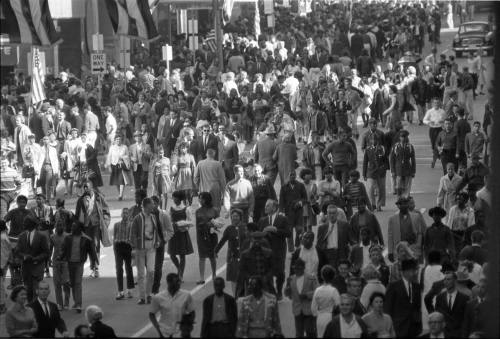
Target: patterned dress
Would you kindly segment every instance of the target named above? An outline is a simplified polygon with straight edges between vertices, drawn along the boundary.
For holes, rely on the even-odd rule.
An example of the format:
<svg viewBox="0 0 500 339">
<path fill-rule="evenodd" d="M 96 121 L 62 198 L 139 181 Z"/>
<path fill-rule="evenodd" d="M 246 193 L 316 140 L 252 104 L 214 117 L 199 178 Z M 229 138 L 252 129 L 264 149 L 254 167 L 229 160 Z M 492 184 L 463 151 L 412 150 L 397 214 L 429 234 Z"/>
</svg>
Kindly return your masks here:
<svg viewBox="0 0 500 339">
<path fill-rule="evenodd" d="M 177 190 L 189 190 L 193 189 L 193 175 L 195 166 L 195 162 L 194 158 L 192 154 L 186 153 L 188 154 L 180 155 L 178 157 L 174 164 L 177 168 L 177 173 L 174 180 L 175 188 Z"/>
<path fill-rule="evenodd" d="M 186 212 L 187 208 L 182 204 L 179 206 L 172 206 L 170 210 L 170 214 L 174 230 L 174 234 L 172 238 L 168 241 L 168 251 L 169 255 L 188 255 L 194 252 L 188 229 L 184 231 L 177 226 L 177 222 L 182 221 L 188 220 L 188 216 Z"/>
</svg>

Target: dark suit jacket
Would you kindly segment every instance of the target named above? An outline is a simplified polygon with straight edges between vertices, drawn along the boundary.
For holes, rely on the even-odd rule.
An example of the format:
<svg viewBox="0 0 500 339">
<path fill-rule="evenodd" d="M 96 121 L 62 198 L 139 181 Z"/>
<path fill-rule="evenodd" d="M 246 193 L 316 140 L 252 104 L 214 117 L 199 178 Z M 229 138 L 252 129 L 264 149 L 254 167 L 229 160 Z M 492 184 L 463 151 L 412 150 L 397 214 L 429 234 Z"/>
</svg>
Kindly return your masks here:
<svg viewBox="0 0 500 339">
<path fill-rule="evenodd" d="M 90 328 L 94 334 L 93 338 L 98 339 L 118 338 L 117 337 L 113 329 L 109 326 L 104 324 L 100 321 L 97 321 L 91 325 Z"/>
<path fill-rule="evenodd" d="M 390 284 L 387 289 L 385 302 L 384 303 L 384 311 L 392 317 L 394 327 L 397 337 L 417 336 L 421 330 L 421 286 L 417 283 L 412 283 L 412 300 L 410 300 L 405 286 L 403 280 L 399 280 Z"/>
<path fill-rule="evenodd" d="M 327 326 L 324 333 L 323 338 L 342 338 L 341 334 L 340 323 L 340 318 L 341 314 L 336 316 L 335 315 Z M 356 318 L 356 320 L 361 328 L 362 332 L 361 338 L 367 338 L 368 336 L 368 330 L 366 325 L 360 316 L 354 315 Z"/>
<path fill-rule="evenodd" d="M 99 259 L 96 254 L 95 246 L 93 244 L 91 239 L 83 233 L 82 234 L 80 240 L 80 262 L 84 264 L 89 256 L 98 263 Z M 61 255 L 59 260 L 69 261 L 71 257 L 71 252 L 73 240 L 73 235 L 69 235 L 65 237 L 61 251 Z"/>
<path fill-rule="evenodd" d="M 208 325 L 211 323 L 213 307 L 214 293 L 205 298 L 203 302 L 203 315 L 201 328 L 200 337 L 208 337 Z M 235 298 L 228 294 L 224 293 L 225 304 L 225 308 L 227 319 L 231 328 L 231 333 L 235 334 L 236 330 L 237 322 L 237 306 Z"/>
<path fill-rule="evenodd" d="M 451 311 L 448 306 L 447 292 L 441 292 L 436 298 L 436 303 L 435 310 L 443 314 L 446 323 L 445 328 L 445 335 L 452 337 L 460 337 L 462 333 L 462 328 L 466 306 L 469 300 L 467 296 L 459 292 L 457 292 Z"/>
<path fill-rule="evenodd" d="M 42 233 L 36 230 L 33 239 L 31 246 L 28 240 L 28 232 L 24 230 L 19 236 L 17 245 L 16 250 L 19 256 L 23 258 L 26 254 L 32 256 L 32 260 L 23 260 L 22 265 L 24 270 L 30 271 L 33 276 L 39 277 L 43 277 L 45 265 L 45 260 L 50 257 L 49 243 L 49 239 Z"/>
<path fill-rule="evenodd" d="M 287 248 L 287 238 L 292 235 L 292 231 L 290 227 L 286 217 L 279 213 L 275 218 L 272 226 L 275 226 L 277 228 L 277 232 L 273 233 L 268 233 L 266 236 L 269 242 L 271 248 L 273 252 L 272 260 L 274 265 L 273 268 L 284 271 L 284 263 L 286 258 Z M 269 220 L 269 216 L 265 216 L 260 219 L 258 224 L 260 229 L 261 230 L 270 225 Z"/>
<path fill-rule="evenodd" d="M 337 220 L 338 234 L 338 261 L 349 258 L 349 225 L 345 222 Z M 316 246 L 321 255 L 319 260 L 320 262 L 319 266 L 321 267 L 326 264 L 329 264 L 336 268 L 338 263 L 331 263 L 327 262 L 327 259 L 324 254 L 327 244 L 327 239 L 329 227 L 329 223 L 325 223 L 318 227 L 317 240 L 317 244 Z"/>
<path fill-rule="evenodd" d="M 424 303 L 427 310 L 429 314 L 433 312 L 434 312 L 435 309 L 433 304 L 433 300 L 438 294 L 442 292 L 444 288 L 444 284 L 443 280 L 440 280 L 433 283 L 430 290 L 429 291 L 424 297 Z"/>
<path fill-rule="evenodd" d="M 222 150 L 222 154 L 220 157 L 220 161 L 222 161 L 224 170 L 226 174 L 226 179 L 228 179 L 228 174 L 233 173 L 233 167 L 238 163 L 239 159 L 239 154 L 236 142 L 230 140 L 227 145 L 223 145 Z M 231 179 L 235 176 L 233 174 L 232 176 Z M 209 140 L 210 143 L 210 137 Z"/>
<path fill-rule="evenodd" d="M 260 164 L 263 168 L 263 172 L 266 173 L 271 170 L 277 170 L 277 164 L 273 159 L 273 155 L 277 147 L 277 142 L 269 137 L 265 137 L 257 142 L 255 148 L 255 152 L 254 159 L 255 157 L 255 162 Z"/>
<path fill-rule="evenodd" d="M 81 116 L 80 115 L 76 116 L 75 115 L 71 115 L 68 119 L 68 120 L 71 124 L 72 128 L 76 128 L 77 130 L 80 135 L 83 130 L 83 120 Z"/>
<path fill-rule="evenodd" d="M 47 301 L 50 316 L 48 318 L 45 313 L 37 297 L 33 302 L 28 304 L 29 307 L 32 308 L 38 325 L 38 331 L 34 335 L 35 338 L 54 338 L 56 329 L 62 334 L 68 330 L 64 321 L 61 317 L 57 306 L 54 302 Z"/>
<path fill-rule="evenodd" d="M 39 142 L 45 135 L 44 130 L 42 124 L 43 117 L 38 113 L 34 113 L 36 114 L 33 114 L 29 121 L 28 126 L 32 132 L 35 136 L 36 140 L 34 141 Z"/>
<path fill-rule="evenodd" d="M 383 237 L 380 225 L 376 216 L 371 211 L 367 210 L 366 213 L 366 225 L 364 226 L 370 230 L 371 238 L 372 242 L 381 244 L 383 247 L 384 243 Z M 359 224 L 359 213 L 355 213 L 351 218 L 350 223 L 351 234 L 350 236 L 352 241 L 356 243 L 359 242 L 360 232 L 361 228 Z"/>
<path fill-rule="evenodd" d="M 209 148 L 215 150 L 215 160 L 219 160 L 218 149 L 218 139 L 214 134 L 209 134 L 206 148 L 204 147 L 203 140 L 203 136 L 200 136 L 191 142 L 191 146 L 190 153 L 194 156 L 196 163 L 202 160 L 206 159 L 206 153 Z"/>
<path fill-rule="evenodd" d="M 484 327 L 487 313 L 488 313 L 487 305 L 484 301 L 480 303 L 478 299 L 475 298 L 467 303 L 465 308 L 462 329 L 462 337 L 468 338 L 470 334 L 476 331 L 484 331 Z"/>
<path fill-rule="evenodd" d="M 55 122 L 54 129 L 56 133 L 56 137 L 60 140 L 66 140 L 68 135 L 69 135 L 71 130 L 71 125 L 69 121 L 63 120 L 64 121 L 59 121 Z M 58 130 L 59 127 L 59 132 Z"/>
</svg>

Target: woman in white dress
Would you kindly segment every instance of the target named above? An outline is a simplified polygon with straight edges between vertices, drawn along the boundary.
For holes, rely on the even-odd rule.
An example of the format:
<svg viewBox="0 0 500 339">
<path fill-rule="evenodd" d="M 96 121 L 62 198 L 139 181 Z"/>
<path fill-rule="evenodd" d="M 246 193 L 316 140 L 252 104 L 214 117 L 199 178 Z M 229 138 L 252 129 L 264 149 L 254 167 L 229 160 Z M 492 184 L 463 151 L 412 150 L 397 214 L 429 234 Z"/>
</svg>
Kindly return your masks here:
<svg viewBox="0 0 500 339">
<path fill-rule="evenodd" d="M 131 170 L 130 163 L 130 159 L 128 147 L 122 143 L 122 139 L 121 135 L 115 135 L 115 143 L 110 147 L 106 161 L 105 167 L 111 169 L 110 185 L 116 185 L 119 193 L 118 200 L 123 200 L 123 193 L 125 185 L 131 185 L 133 181 L 130 174 Z"/>
<path fill-rule="evenodd" d="M 61 157 L 63 160 L 62 173 L 62 177 L 65 181 L 65 187 L 66 191 L 65 195 L 69 195 L 71 197 L 73 193 L 74 174 L 74 169 L 79 160 L 79 156 L 78 149 L 82 146 L 82 142 L 78 134 L 78 129 L 75 128 L 71 129 L 69 138 L 65 141 L 63 151 Z"/>
<path fill-rule="evenodd" d="M 327 325 L 332 319 L 332 313 L 335 307 L 340 304 L 340 297 L 339 293 L 332 283 L 335 276 L 335 270 L 329 265 L 325 265 L 321 270 L 321 275 L 323 279 L 324 283 L 315 290 L 312 301 L 311 308 L 312 315 L 316 317 L 317 334 L 319 338 L 322 338 Z"/>
<path fill-rule="evenodd" d="M 422 270 L 421 277 L 422 289 L 423 287 L 422 296 L 422 318 L 423 330 L 428 330 L 428 313 L 423 299 L 430 290 L 434 282 L 444 279 L 443 273 L 441 272 L 442 268 L 441 263 L 441 253 L 438 251 L 431 251 L 427 257 L 428 263 L 426 267 Z"/>
</svg>

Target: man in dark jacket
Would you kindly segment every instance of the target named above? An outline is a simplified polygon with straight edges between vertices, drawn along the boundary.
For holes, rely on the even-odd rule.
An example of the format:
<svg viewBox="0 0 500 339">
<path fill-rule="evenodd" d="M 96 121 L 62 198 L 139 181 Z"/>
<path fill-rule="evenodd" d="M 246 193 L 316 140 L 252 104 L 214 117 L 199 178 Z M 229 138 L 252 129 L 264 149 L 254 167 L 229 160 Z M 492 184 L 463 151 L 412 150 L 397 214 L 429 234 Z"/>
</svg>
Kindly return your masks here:
<svg viewBox="0 0 500 339">
<path fill-rule="evenodd" d="M 300 246 L 300 236 L 304 229 L 303 207 L 307 200 L 307 193 L 304 184 L 296 180 L 296 174 L 295 170 L 292 170 L 289 175 L 289 182 L 282 186 L 280 193 L 279 206 L 281 212 L 285 214 L 288 221 L 288 225 L 291 229 L 295 229 L 295 242 L 293 242 L 293 232 L 289 236 L 289 251 L 294 252 L 294 243 L 295 248 Z"/>
<path fill-rule="evenodd" d="M 222 277 L 216 277 L 214 281 L 214 289 L 215 293 L 205 298 L 203 302 L 203 314 L 200 337 L 205 338 L 233 338 L 236 332 L 237 320 L 237 307 L 235 298 L 224 292 L 225 282 Z"/>
<path fill-rule="evenodd" d="M 50 293 L 50 285 L 45 281 L 39 281 L 37 291 L 37 299 L 28 305 L 33 310 L 38 327 L 37 331 L 34 335 L 35 338 L 54 338 L 56 329 L 57 329 L 64 338 L 69 336 L 66 325 L 59 312 L 57 304 L 47 300 Z"/>
<path fill-rule="evenodd" d="M 353 313 L 354 307 L 354 298 L 348 294 L 343 294 L 339 297 L 341 298 L 340 307 L 340 314 L 333 317 L 329 324 L 327 326 L 323 335 L 323 338 L 362 338 L 367 337 L 368 333 L 367 327 L 361 317 Z M 341 322 L 349 324 L 354 324 L 349 326 L 349 331 L 346 330 L 346 326 L 342 326 Z"/>
<path fill-rule="evenodd" d="M 357 69 L 361 77 L 369 77 L 375 71 L 372 59 L 369 55 L 369 51 L 367 49 L 363 49 L 361 56 L 357 58 Z"/>
<path fill-rule="evenodd" d="M 103 318 L 103 313 L 101 308 L 95 305 L 91 305 L 86 308 L 86 318 L 90 325 L 90 328 L 94 334 L 93 338 L 100 339 L 117 338 L 117 337 L 113 329 L 109 326 L 101 322 L 102 316 Z"/>
<path fill-rule="evenodd" d="M 388 285 L 384 307 L 385 313 L 389 314 L 392 318 L 395 331 L 397 337 L 415 337 L 419 335 L 422 329 L 421 316 L 421 288 L 419 284 L 415 282 L 418 274 L 418 265 L 417 260 L 411 259 L 402 261 L 402 279 Z"/>
<path fill-rule="evenodd" d="M 274 185 L 278 172 L 277 162 L 273 160 L 273 156 L 278 144 L 276 140 L 276 130 L 274 126 L 268 126 L 264 132 L 263 132 L 266 136 L 262 138 L 256 143 L 255 148 L 255 162 L 261 165 L 263 169 L 265 175 L 267 175 L 270 180 L 272 185 Z"/>
<path fill-rule="evenodd" d="M 24 220 L 23 224 L 25 231 L 19 235 L 16 251 L 17 255 L 22 259 L 22 275 L 24 284 L 27 288 L 28 300 L 30 303 L 34 298 L 34 292 L 37 288 L 39 283 L 43 278 L 45 266 L 45 261 L 50 258 L 49 240 L 45 235 L 36 229 L 38 225 L 38 221 L 35 216 L 29 215 Z"/>
</svg>

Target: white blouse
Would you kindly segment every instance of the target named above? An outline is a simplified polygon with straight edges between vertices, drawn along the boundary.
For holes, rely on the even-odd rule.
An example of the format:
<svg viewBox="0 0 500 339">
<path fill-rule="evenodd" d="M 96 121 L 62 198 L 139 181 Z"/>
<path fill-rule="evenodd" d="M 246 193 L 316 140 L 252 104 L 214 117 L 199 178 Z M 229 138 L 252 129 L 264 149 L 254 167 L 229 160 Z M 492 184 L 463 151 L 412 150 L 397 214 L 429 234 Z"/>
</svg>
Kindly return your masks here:
<svg viewBox="0 0 500 339">
<path fill-rule="evenodd" d="M 108 154 L 106 164 L 107 166 L 112 165 L 117 165 L 120 160 L 128 160 L 129 154 L 127 146 L 123 144 L 119 146 L 115 144 L 112 144 L 110 148 Z"/>
</svg>

